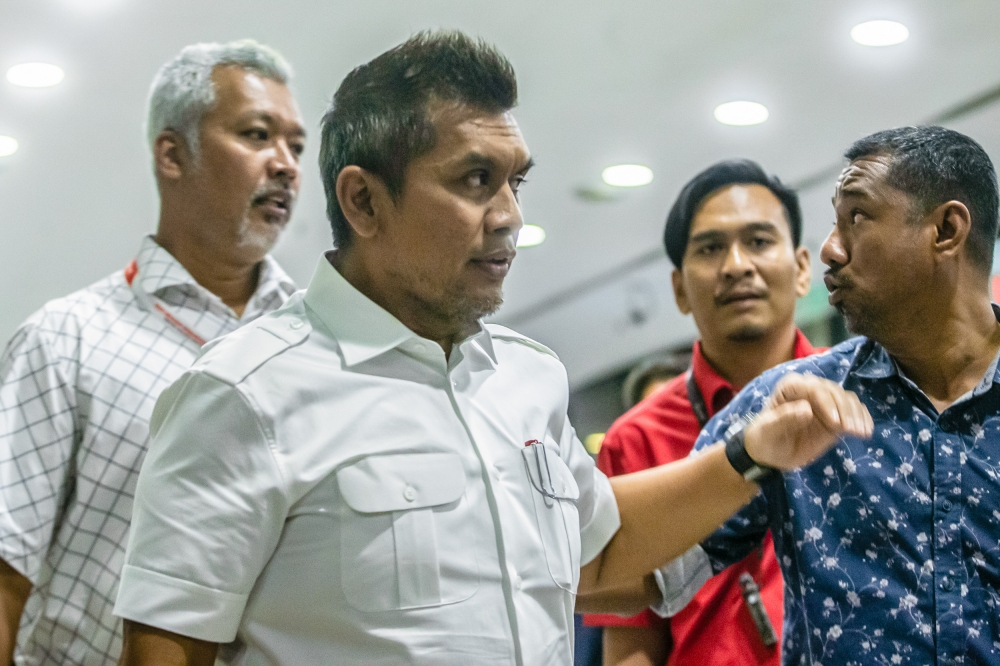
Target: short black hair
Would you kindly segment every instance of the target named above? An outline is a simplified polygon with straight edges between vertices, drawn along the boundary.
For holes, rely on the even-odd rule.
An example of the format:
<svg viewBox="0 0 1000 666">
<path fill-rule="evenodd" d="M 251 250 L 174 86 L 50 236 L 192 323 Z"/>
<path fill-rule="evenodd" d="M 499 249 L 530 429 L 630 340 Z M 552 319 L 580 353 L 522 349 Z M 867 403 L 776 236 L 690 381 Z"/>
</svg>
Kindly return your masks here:
<svg viewBox="0 0 1000 666">
<path fill-rule="evenodd" d="M 864 157 L 885 156 L 889 158 L 887 184 L 909 195 L 918 206 L 920 215 L 925 215 L 938 206 L 949 201 L 960 201 L 968 208 L 971 218 L 971 228 L 967 245 L 969 257 L 979 266 L 988 269 L 992 266 L 995 242 L 997 237 L 999 196 L 995 169 L 986 151 L 974 140 L 959 132 L 939 126 L 908 126 L 877 132 L 855 142 L 844 154 L 852 162 Z"/>
<path fill-rule="evenodd" d="M 689 358 L 684 358 L 678 355 L 664 355 L 645 359 L 632 368 L 624 380 L 622 388 L 622 404 L 627 411 L 644 399 L 642 395 L 649 384 L 656 381 L 668 381 L 685 372 L 690 364 Z"/>
<path fill-rule="evenodd" d="M 716 163 L 698 174 L 683 187 L 668 215 L 664 232 L 664 242 L 667 254 L 676 268 L 681 268 L 689 237 L 691 224 L 703 201 L 718 190 L 731 185 L 742 184 L 758 184 L 768 188 L 783 205 L 795 248 L 801 243 L 802 214 L 797 194 L 782 183 L 776 176 L 768 175 L 758 163 L 747 159 L 734 159 Z"/>
<path fill-rule="evenodd" d="M 350 242 L 351 229 L 339 205 L 336 193 L 337 176 L 346 165 L 357 165 L 381 178 L 395 200 L 403 191 L 405 169 L 413 159 L 431 150 L 435 143 L 435 128 L 427 112 L 430 101 L 456 102 L 494 113 L 506 112 L 517 105 L 517 83 L 512 65 L 495 47 L 457 31 L 421 32 L 349 73 L 340 85 L 321 124 L 320 170 L 327 198 L 327 212 L 336 246 L 345 248 Z"/>
</svg>

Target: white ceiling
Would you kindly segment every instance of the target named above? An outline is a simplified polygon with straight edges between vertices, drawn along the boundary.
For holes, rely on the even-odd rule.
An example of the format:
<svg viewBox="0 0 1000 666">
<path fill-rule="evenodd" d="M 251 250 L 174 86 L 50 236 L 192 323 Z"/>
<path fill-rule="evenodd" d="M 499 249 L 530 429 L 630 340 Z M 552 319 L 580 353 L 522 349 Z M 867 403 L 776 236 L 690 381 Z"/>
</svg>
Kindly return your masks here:
<svg viewBox="0 0 1000 666">
<path fill-rule="evenodd" d="M 560 352 L 576 386 L 650 351 L 690 338 L 694 328 L 678 314 L 665 290 L 668 265 L 662 260 L 603 281 L 600 286 L 527 317 L 533 306 L 658 248 L 665 213 L 680 187 L 692 174 L 718 159 L 745 155 L 793 183 L 830 165 L 854 139 L 877 129 L 919 122 L 1000 83 L 1000 4 L 994 0 L 913 1 L 737 0 L 598 2 L 331 1 L 187 0 L 0 0 L 0 72 L 28 59 L 55 62 L 66 70 L 66 80 L 55 89 L 31 90 L 0 83 L 0 132 L 18 138 L 21 151 L 0 162 L 0 337 L 7 338 L 19 322 L 44 301 L 80 287 L 125 265 L 156 221 L 156 196 L 141 128 L 147 87 L 157 68 L 187 43 L 252 37 L 282 50 L 298 72 L 294 86 L 308 125 L 314 130 L 333 90 L 348 71 L 423 28 L 459 28 L 496 43 L 513 61 L 521 83 L 518 118 L 538 164 L 522 194 L 526 219 L 547 229 L 547 243 L 519 252 L 497 321 L 508 321 Z M 305 284 L 329 238 L 316 164 L 315 130 L 305 158 L 308 168 L 300 204 L 276 255 L 293 277 Z M 618 162 L 640 162 L 653 168 L 655 181 L 610 203 L 586 203 L 573 193 L 578 188 L 598 185 L 601 168 Z M 911 38 L 900 46 L 874 49 L 853 44 L 848 33 L 854 23 L 875 18 L 895 18 L 910 27 Z M 770 121 L 757 127 L 723 127 L 711 117 L 715 104 L 741 98 L 760 101 L 770 108 Z M 804 191 L 805 245 L 816 251 L 830 223 L 829 184 Z M 1000 156 L 1000 109 L 994 106 L 952 124 L 982 142 L 997 161 Z M 651 313 L 642 326 L 627 321 L 637 301 Z M 84 12 L 78 4 L 104 4 Z"/>
</svg>

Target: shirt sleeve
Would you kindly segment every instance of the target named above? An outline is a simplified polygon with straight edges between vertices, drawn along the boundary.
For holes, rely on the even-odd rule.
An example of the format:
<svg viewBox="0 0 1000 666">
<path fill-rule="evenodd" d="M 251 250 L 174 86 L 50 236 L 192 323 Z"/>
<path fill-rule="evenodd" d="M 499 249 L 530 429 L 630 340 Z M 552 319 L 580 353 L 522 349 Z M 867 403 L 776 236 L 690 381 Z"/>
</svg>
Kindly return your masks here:
<svg viewBox="0 0 1000 666">
<path fill-rule="evenodd" d="M 50 545 L 60 507 L 64 505 L 76 436 L 76 406 L 75 393 L 60 359 L 43 333 L 36 325 L 28 323 L 19 329 L 8 345 L 0 361 L 0 508 L 0 557 L 37 586 L 42 564 Z"/>
<path fill-rule="evenodd" d="M 243 392 L 210 376 L 192 370 L 162 394 L 153 413 L 151 445 L 138 479 L 129 544 L 114 613 L 120 617 L 205 641 L 224 643 L 234 640 L 250 592 L 278 542 L 289 507 L 280 469 L 273 456 L 267 432 Z"/>
<path fill-rule="evenodd" d="M 711 561 L 713 571 L 717 573 L 729 566 L 740 561 L 761 544 L 769 527 L 767 494 L 762 492 L 725 522 L 722 526 L 702 542 L 701 548 Z M 711 419 L 696 441 L 692 455 L 697 455 L 705 448 L 725 439 L 727 430 L 742 418 L 761 411 L 770 393 L 768 385 L 761 381 L 774 373 L 769 373 L 750 383 L 721 411 Z M 781 483 L 781 478 L 766 483 Z"/>
<path fill-rule="evenodd" d="M 577 504 L 580 518 L 581 534 L 581 567 L 594 559 L 604 548 L 620 527 L 620 519 L 616 500 L 608 478 L 598 469 L 576 434 L 567 417 L 564 424 L 560 446 L 561 456 L 571 471 L 580 490 L 580 495 Z"/>
</svg>

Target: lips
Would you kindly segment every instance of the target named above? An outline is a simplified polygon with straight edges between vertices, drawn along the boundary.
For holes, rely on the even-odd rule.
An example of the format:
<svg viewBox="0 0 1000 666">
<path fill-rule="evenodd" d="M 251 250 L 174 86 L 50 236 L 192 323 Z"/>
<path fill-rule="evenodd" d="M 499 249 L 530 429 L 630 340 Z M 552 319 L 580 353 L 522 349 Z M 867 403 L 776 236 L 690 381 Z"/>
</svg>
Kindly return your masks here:
<svg viewBox="0 0 1000 666">
<path fill-rule="evenodd" d="M 828 272 L 824 276 L 824 283 L 830 294 L 828 301 L 831 305 L 835 305 L 842 297 L 844 289 L 848 286 L 844 280 Z"/>
<path fill-rule="evenodd" d="M 495 279 L 503 279 L 509 271 L 512 262 L 517 251 L 505 249 L 489 253 L 472 259 L 470 263 L 473 267 L 485 273 L 489 276 Z"/>
<path fill-rule="evenodd" d="M 252 200 L 252 206 L 263 210 L 271 216 L 287 219 L 290 215 L 294 200 L 294 195 L 291 191 L 284 188 L 267 188 L 263 191 L 256 193 Z"/>
<path fill-rule="evenodd" d="M 751 301 L 764 299 L 767 295 L 766 291 L 757 289 L 734 289 L 717 296 L 715 300 L 718 305 L 722 306 L 734 303 Z"/>
</svg>

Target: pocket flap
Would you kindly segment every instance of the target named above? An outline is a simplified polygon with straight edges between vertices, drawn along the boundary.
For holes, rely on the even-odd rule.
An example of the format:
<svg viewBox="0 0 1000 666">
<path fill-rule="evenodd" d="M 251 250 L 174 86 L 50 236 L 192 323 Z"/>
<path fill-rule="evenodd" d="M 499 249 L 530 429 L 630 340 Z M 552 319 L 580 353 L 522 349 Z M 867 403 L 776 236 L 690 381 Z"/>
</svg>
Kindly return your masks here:
<svg viewBox="0 0 1000 666">
<path fill-rule="evenodd" d="M 400 511 L 436 506 L 456 501 L 462 497 L 466 482 L 465 472 L 460 456 L 453 452 L 378 455 L 369 456 L 338 471 L 337 478 L 342 495 L 348 506 L 360 513 Z"/>
</svg>

